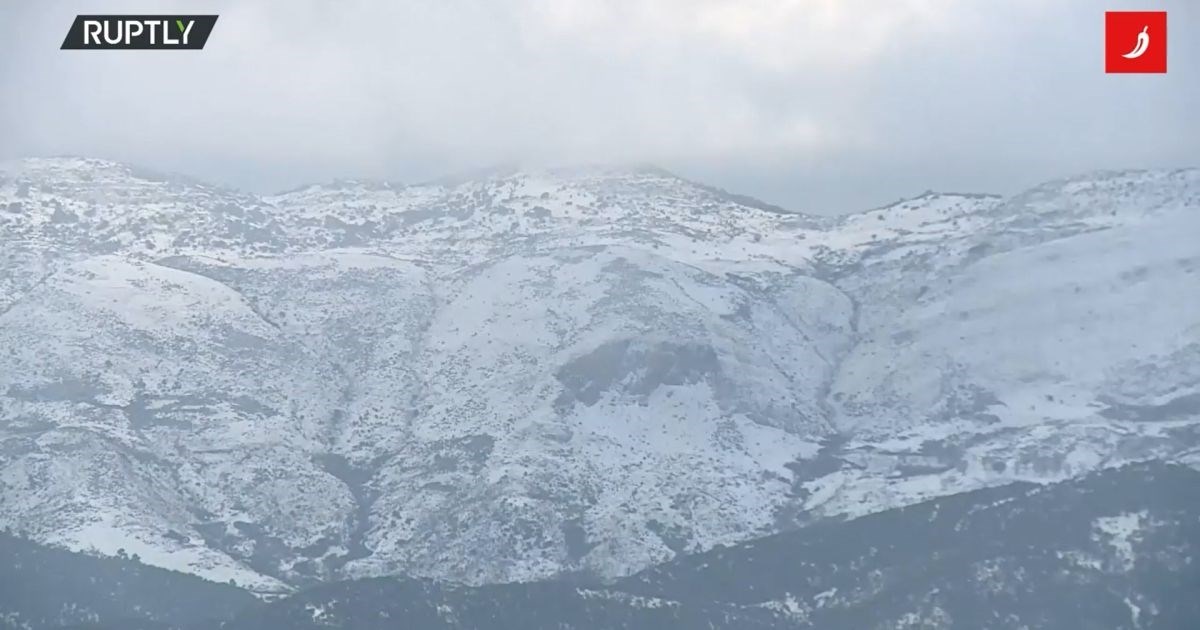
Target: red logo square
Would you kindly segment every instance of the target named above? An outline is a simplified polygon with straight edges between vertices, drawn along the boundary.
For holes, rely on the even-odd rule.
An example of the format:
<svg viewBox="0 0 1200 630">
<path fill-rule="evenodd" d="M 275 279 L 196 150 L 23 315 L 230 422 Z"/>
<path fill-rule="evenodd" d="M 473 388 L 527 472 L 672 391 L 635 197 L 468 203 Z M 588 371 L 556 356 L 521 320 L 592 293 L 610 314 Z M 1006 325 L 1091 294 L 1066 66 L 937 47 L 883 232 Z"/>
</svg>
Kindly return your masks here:
<svg viewBox="0 0 1200 630">
<path fill-rule="evenodd" d="M 1165 73 L 1167 69 L 1167 15 L 1165 11 L 1151 12 L 1125 12 L 1111 11 L 1105 13 L 1105 73 Z"/>
</svg>

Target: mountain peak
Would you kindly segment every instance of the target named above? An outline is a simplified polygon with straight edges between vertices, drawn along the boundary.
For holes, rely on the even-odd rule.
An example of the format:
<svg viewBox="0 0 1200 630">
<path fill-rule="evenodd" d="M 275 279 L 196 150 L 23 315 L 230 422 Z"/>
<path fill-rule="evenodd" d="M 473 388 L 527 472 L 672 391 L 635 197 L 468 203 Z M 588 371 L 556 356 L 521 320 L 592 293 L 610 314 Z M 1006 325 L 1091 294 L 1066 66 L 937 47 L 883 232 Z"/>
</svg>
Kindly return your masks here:
<svg viewBox="0 0 1200 630">
<path fill-rule="evenodd" d="M 654 168 L 602 167 L 500 171 L 453 184 L 395 185 L 357 179 L 265 198 L 149 179 L 117 162 L 55 157 L 17 166 L 42 175 L 0 179 L 0 410 L 7 411 L 0 475 L 8 481 L 0 523 L 22 524 L 36 539 L 111 552 L 135 549 L 145 561 L 208 575 L 300 584 L 339 577 L 396 573 L 469 582 L 534 579 L 570 570 L 615 577 L 672 557 L 831 517 L 855 515 L 1014 480 L 1055 481 L 1125 459 L 1195 457 L 1196 343 L 1195 287 L 1199 197 L 1192 172 L 1151 172 L 1089 184 L 1047 186 L 1014 199 L 934 193 L 836 221 L 811 222 Z"/>
</svg>

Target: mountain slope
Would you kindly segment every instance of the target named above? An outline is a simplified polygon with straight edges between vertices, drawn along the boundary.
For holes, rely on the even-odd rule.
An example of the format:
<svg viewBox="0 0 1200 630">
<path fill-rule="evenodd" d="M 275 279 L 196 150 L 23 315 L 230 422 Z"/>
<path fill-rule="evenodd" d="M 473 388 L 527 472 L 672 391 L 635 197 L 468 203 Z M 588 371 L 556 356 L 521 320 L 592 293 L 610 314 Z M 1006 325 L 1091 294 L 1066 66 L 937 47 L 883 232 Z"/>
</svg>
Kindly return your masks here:
<svg viewBox="0 0 1200 630">
<path fill-rule="evenodd" d="M 970 232 L 921 246 L 866 255 L 836 283 L 861 305 L 857 341 L 831 386 L 841 428 L 855 437 L 843 454 L 869 473 L 849 471 L 827 482 L 843 486 L 842 494 L 816 510 L 823 513 L 853 512 L 861 499 L 876 507 L 888 491 L 905 484 L 926 495 L 1016 479 L 1034 480 L 1063 479 L 1103 465 L 1146 458 L 1190 458 L 1196 446 L 1190 432 L 1200 410 L 1192 401 L 1200 392 L 1200 251 L 1191 235 L 1200 232 L 1200 177 L 1195 170 L 1166 173 L 1120 173 L 1074 179 L 1043 186 L 977 214 Z M 916 463 L 929 473 L 883 489 L 877 478 L 911 468 Z"/>
<path fill-rule="evenodd" d="M 229 628 L 388 628 L 399 620 L 425 628 L 508 629 L 621 627 L 626 628 L 981 628 L 1182 629 L 1200 617 L 1200 606 L 1190 594 L 1200 585 L 1200 569 L 1192 562 L 1200 536 L 1200 473 L 1183 467 L 1150 464 L 1125 467 L 1046 487 L 1018 484 L 962 494 L 841 523 L 830 523 L 684 558 L 602 588 L 556 583 L 515 584 L 469 588 L 385 578 L 324 586 L 242 612 Z"/>
<path fill-rule="evenodd" d="M 1190 559 L 1200 538 L 1200 515 L 1196 514 L 1200 473 L 1181 466 L 1138 464 L 1048 486 L 1017 484 L 956 495 L 839 523 L 826 523 L 734 547 L 710 551 L 643 572 L 614 585 L 620 590 L 666 598 L 683 597 L 744 605 L 769 604 L 795 611 L 805 622 L 800 627 L 835 628 L 967 627 L 976 628 L 1184 628 L 1200 617 L 1200 605 L 1185 594 L 1200 585 L 1200 573 Z"/>
<path fill-rule="evenodd" d="M 618 577 L 676 557 L 844 515 L 857 515 L 1017 480 L 1048 482 L 1143 458 L 1200 463 L 1200 250 L 1191 236 L 1200 226 L 1200 171 L 1102 173 L 1047 184 L 1011 199 L 934 193 L 835 221 L 792 214 L 652 170 L 587 169 L 508 173 L 421 185 L 344 182 L 259 198 L 103 161 L 71 158 L 17 161 L 0 172 L 0 523 L 23 526 L 36 540 L 107 553 L 138 551 L 143 561 L 273 593 L 332 579 L 399 574 L 477 584 L 545 578 L 566 572 Z"/>
<path fill-rule="evenodd" d="M 140 563 L 136 558 L 100 558 L 43 547 L 5 533 L 0 535 L 0 563 L 5 569 L 0 572 L 0 628 L 25 629 L 60 628 L 171 628 L 192 627 L 230 618 L 238 612 L 259 603 L 252 595 L 235 586 L 208 582 L 190 575 L 154 568 Z"/>
</svg>

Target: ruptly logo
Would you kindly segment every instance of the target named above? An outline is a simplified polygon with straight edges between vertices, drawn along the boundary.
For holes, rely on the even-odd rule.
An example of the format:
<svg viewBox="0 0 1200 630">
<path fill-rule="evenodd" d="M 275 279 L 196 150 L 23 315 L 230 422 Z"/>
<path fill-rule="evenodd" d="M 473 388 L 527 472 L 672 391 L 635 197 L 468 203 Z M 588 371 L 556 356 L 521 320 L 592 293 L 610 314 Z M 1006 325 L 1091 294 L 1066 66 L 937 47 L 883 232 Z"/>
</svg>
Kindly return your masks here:
<svg viewBox="0 0 1200 630">
<path fill-rule="evenodd" d="M 78 15 L 73 22 L 60 49 L 67 50 L 156 50 L 165 49 L 198 50 L 203 48 L 217 20 L 218 15 Z"/>
<path fill-rule="evenodd" d="M 1105 15 L 1105 72 L 1110 73 L 1165 73 L 1167 69 L 1167 12 L 1130 11 L 1126 12 L 1109 11 Z"/>
</svg>

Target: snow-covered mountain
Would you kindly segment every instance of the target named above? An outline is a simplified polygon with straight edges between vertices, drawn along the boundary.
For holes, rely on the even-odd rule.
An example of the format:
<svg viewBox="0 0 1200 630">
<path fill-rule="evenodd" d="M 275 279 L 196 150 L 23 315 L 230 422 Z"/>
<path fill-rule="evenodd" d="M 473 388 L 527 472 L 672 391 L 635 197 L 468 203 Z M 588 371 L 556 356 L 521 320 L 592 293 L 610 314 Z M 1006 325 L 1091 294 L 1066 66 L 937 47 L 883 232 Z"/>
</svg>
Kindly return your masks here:
<svg viewBox="0 0 1200 630">
<path fill-rule="evenodd" d="M 1053 481 L 1141 458 L 1200 463 L 1200 171 L 1099 173 L 1041 186 L 1013 198 L 933 193 L 837 220 L 795 214 L 651 169 L 516 171 L 437 183 L 335 182 L 262 198 L 99 160 L 61 158 L 20 160 L 0 167 L 0 525 L 67 548 L 140 554 L 141 561 L 272 592 L 331 578 L 397 574 L 478 583 L 536 579 L 571 571 L 617 577 L 675 557 L 770 534 L 830 516 L 857 515 L 1016 480 Z"/>
</svg>

